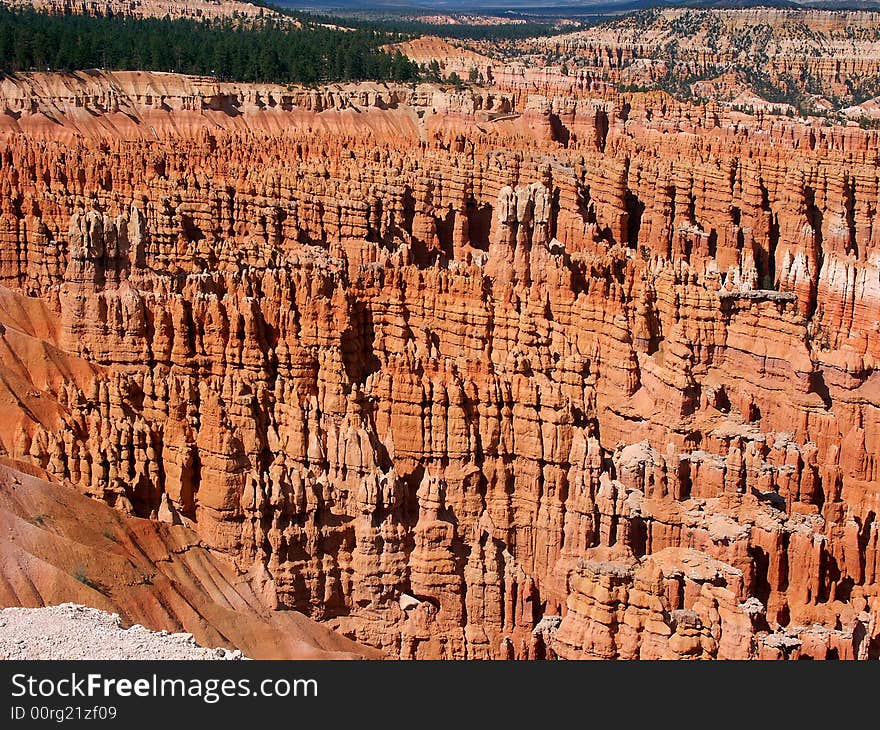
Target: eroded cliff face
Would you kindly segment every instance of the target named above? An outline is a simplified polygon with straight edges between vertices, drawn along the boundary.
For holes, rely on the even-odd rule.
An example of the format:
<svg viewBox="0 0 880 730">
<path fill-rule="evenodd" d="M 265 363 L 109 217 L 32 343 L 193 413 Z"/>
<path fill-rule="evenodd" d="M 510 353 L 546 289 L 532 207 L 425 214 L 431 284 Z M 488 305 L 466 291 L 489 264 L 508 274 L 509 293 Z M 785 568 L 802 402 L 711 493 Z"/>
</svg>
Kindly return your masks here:
<svg viewBox="0 0 880 730">
<path fill-rule="evenodd" d="M 504 90 L 575 96 L 615 93 L 622 89 L 662 89 L 697 100 L 725 101 L 756 112 L 770 109 L 795 111 L 798 106 L 821 114 L 864 102 L 879 95 L 878 74 L 880 70 L 880 13 L 761 7 L 757 8 L 648 8 L 579 31 L 523 40 L 502 46 L 500 55 L 508 62 L 503 64 L 489 60 L 494 82 Z M 470 42 L 471 49 L 496 57 L 500 54 L 492 41 Z M 456 56 L 447 54 L 454 65 Z"/>
<path fill-rule="evenodd" d="M 880 649 L 878 562 L 880 383 L 875 372 L 880 314 L 880 182 L 877 132 L 747 118 L 644 94 L 626 104 L 571 102 L 533 98 L 524 109 L 497 93 L 340 90 L 326 106 L 239 103 L 235 114 L 204 102 L 195 87 L 192 106 L 147 105 L 127 94 L 125 120 L 105 110 L 95 114 L 99 134 L 74 114 L 53 127 L 33 118 L 48 106 L 62 112 L 76 102 L 43 99 L 7 125 L 0 150 L 0 284 L 41 300 L 2 335 L 12 362 L 28 362 L 38 337 L 54 367 L 13 372 L 24 379 L 0 431 L 3 449 L 125 512 L 188 525 L 263 581 L 279 607 L 297 609 L 395 657 L 553 657 L 876 658 Z M 234 99 L 254 98 L 255 89 L 229 90 Z M 66 367 L 65 353 L 92 366 Z"/>
</svg>

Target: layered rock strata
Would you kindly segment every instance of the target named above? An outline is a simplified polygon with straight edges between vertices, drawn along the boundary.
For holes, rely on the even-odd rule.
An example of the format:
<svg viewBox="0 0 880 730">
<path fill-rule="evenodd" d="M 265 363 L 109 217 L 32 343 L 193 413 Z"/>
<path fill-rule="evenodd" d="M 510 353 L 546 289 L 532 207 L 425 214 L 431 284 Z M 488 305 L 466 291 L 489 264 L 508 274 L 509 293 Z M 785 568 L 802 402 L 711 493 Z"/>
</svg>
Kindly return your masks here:
<svg viewBox="0 0 880 730">
<path fill-rule="evenodd" d="M 651 8 L 623 15 L 578 31 L 502 43 L 495 40 L 456 42 L 468 48 L 449 49 L 441 42 L 420 41 L 404 51 L 423 62 L 430 59 L 460 74 L 474 67 L 500 89 L 526 99 L 529 94 L 585 98 L 616 95 L 621 90 L 665 89 L 700 101 L 723 101 L 759 114 L 768 111 L 795 113 L 798 106 L 822 115 L 865 102 L 880 95 L 880 14 L 873 12 L 763 7 L 755 8 Z M 866 116 L 875 116 L 865 107 Z"/>
<path fill-rule="evenodd" d="M 3 411 L 15 415 L 15 428 L 0 427 L 2 449 L 124 512 L 192 526 L 204 541 L 263 578 L 276 607 L 300 610 L 392 655 L 418 658 L 665 657 L 728 658 L 877 658 L 880 477 L 872 455 L 878 443 L 877 322 L 880 318 L 878 134 L 852 127 L 814 127 L 781 118 L 759 121 L 719 109 L 687 106 L 662 95 L 642 95 L 622 108 L 611 101 L 505 100 L 504 114 L 484 113 L 499 94 L 365 87 L 339 90 L 333 108 L 254 105 L 235 115 L 206 101 L 197 82 L 181 79 L 198 106 L 162 109 L 114 89 L 129 109 L 124 119 L 106 110 L 81 119 L 62 98 L 34 100 L 29 113 L 7 123 L 0 150 L 0 284 L 19 293 L 0 296 L 9 391 Z M 52 108 L 58 125 L 36 122 Z"/>
</svg>

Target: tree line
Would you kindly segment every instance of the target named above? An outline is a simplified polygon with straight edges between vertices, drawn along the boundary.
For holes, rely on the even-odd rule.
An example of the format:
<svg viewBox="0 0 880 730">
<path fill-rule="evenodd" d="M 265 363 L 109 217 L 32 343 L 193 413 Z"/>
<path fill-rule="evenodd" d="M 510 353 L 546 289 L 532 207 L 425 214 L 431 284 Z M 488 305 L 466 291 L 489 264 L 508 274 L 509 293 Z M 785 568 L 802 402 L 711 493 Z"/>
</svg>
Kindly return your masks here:
<svg viewBox="0 0 880 730">
<path fill-rule="evenodd" d="M 247 0 L 253 4 L 296 19 L 305 23 L 323 23 L 333 25 L 343 25 L 349 28 L 366 29 L 413 36 L 432 35 L 447 39 L 483 41 L 508 41 L 547 36 L 578 30 L 591 24 L 583 21 L 571 21 L 561 32 L 556 22 L 520 19 L 524 22 L 503 22 L 479 24 L 436 24 L 412 19 L 407 11 L 359 9 L 357 1 L 347 8 L 342 2 L 335 15 L 313 10 L 296 10 L 285 6 L 285 0 L 270 3 L 266 0 Z"/>
<path fill-rule="evenodd" d="M 580 29 L 584 24 L 571 25 L 560 31 L 555 24 L 538 22 L 481 24 L 435 24 L 402 18 L 394 19 L 361 20 L 347 17 L 341 21 L 338 17 L 313 15 L 314 19 L 320 19 L 326 22 L 342 22 L 351 27 L 364 28 L 371 28 L 375 30 L 412 35 L 431 35 L 453 40 L 492 41 L 511 41 L 555 35 L 561 32 L 569 32 Z"/>
<path fill-rule="evenodd" d="M 312 24 L 297 28 L 284 23 L 268 20 L 252 28 L 233 19 L 206 21 L 161 18 L 95 17 L 80 15 L 49 15 L 25 9 L 0 8 L 0 72 L 9 73 L 37 70 L 67 71 L 97 68 L 120 70 L 172 71 L 180 73 L 215 76 L 223 80 L 307 84 L 354 80 L 383 80 L 403 82 L 421 78 L 421 68 L 399 52 L 390 53 L 380 47 L 404 39 L 403 35 L 382 30 L 363 28 L 340 30 Z"/>
</svg>

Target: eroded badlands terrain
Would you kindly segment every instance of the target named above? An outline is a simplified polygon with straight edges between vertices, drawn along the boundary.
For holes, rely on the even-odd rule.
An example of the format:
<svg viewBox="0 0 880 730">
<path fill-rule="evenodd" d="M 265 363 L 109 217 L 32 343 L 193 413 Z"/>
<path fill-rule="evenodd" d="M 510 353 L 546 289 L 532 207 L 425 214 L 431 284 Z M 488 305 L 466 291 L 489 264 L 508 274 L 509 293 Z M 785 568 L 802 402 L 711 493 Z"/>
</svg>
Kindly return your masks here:
<svg viewBox="0 0 880 730">
<path fill-rule="evenodd" d="M 770 113 L 791 116 L 804 111 L 823 117 L 840 112 L 853 119 L 880 119 L 880 13 L 755 7 L 733 9 L 654 8 L 628 14 L 582 30 L 515 41 L 458 41 L 453 44 L 434 38 L 421 38 L 401 44 L 408 56 L 426 64 L 435 60 L 446 74 L 454 72 L 466 80 L 476 68 L 476 76 L 506 91 L 573 97 L 615 97 L 620 90 L 636 91 L 663 90 L 698 103 L 716 103 L 757 114 Z"/>
<path fill-rule="evenodd" d="M 392 658 L 877 658 L 880 651 L 880 477 L 876 455 L 880 439 L 880 176 L 878 131 L 675 101 L 663 92 L 561 96 L 520 88 L 363 85 L 317 89 L 243 86 L 163 74 L 25 75 L 0 83 L 0 317 L 0 443 L 7 458 L 129 515 L 197 535 L 201 548 L 234 563 L 266 606 L 297 610 Z"/>
</svg>

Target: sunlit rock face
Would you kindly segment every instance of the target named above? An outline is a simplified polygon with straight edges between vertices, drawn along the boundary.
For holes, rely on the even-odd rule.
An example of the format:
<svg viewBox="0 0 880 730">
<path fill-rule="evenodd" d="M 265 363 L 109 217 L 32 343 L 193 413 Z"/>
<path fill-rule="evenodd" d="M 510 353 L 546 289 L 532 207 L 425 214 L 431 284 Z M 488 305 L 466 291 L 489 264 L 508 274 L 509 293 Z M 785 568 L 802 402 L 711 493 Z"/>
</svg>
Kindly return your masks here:
<svg viewBox="0 0 880 730">
<path fill-rule="evenodd" d="M 0 277 L 7 379 L 0 432 L 2 450 L 127 513 L 194 526 L 202 540 L 260 579 L 277 607 L 297 609 L 393 656 L 421 658 L 840 658 L 877 656 L 880 387 L 874 364 L 880 352 L 880 186 L 877 132 L 706 110 L 652 94 L 580 105 L 565 119 L 537 98 L 525 108 L 496 91 L 362 85 L 317 91 L 217 84 L 167 75 L 135 74 L 88 78 L 35 76 L 6 89 L 0 146 Z"/>
</svg>

